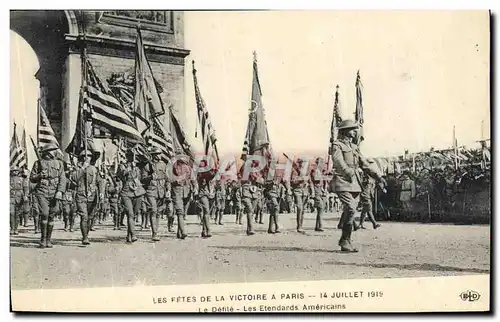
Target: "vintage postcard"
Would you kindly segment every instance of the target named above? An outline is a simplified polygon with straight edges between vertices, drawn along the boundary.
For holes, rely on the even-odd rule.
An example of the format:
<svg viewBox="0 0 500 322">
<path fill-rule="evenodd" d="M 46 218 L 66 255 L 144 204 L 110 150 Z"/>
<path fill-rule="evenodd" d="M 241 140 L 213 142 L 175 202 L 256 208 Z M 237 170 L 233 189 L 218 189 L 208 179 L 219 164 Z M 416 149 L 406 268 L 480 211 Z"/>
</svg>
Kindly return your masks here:
<svg viewBox="0 0 500 322">
<path fill-rule="evenodd" d="M 10 10 L 10 260 L 11 309 L 15 312 L 112 312 L 295 313 L 406 312 L 490 312 L 491 228 L 490 12 L 486 11 L 366 11 L 314 10 L 290 11 L 59 10 Z"/>
</svg>

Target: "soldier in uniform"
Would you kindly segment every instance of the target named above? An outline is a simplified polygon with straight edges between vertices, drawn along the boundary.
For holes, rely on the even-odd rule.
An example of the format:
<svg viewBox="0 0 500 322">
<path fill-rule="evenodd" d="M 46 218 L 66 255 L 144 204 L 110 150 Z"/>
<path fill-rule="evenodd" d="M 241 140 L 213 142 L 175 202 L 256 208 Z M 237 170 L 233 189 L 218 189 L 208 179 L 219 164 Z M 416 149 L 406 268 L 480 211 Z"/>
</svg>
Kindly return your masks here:
<svg viewBox="0 0 500 322">
<path fill-rule="evenodd" d="M 176 217 L 177 215 L 177 239 L 184 239 L 188 236 L 185 231 L 184 219 L 186 208 L 194 191 L 193 183 L 191 177 L 191 167 L 190 167 L 186 156 L 181 156 L 172 165 L 172 178 L 171 182 L 172 196 Z"/>
<path fill-rule="evenodd" d="M 360 224 L 358 228 L 365 229 L 364 225 L 364 221 L 367 215 L 373 226 L 373 230 L 379 228 L 381 225 L 377 223 L 373 214 L 373 204 L 375 196 L 375 191 L 376 185 L 374 180 L 370 176 L 365 173 L 363 177 L 362 187 L 362 191 L 360 195 L 360 201 L 362 208 L 360 219 Z M 373 163 L 372 160 L 368 160 L 369 163 Z"/>
<path fill-rule="evenodd" d="M 267 200 L 267 206 L 269 210 L 270 214 L 269 219 L 268 233 L 273 234 L 280 233 L 279 228 L 278 221 L 279 205 L 283 195 L 283 186 L 279 182 L 278 178 L 274 178 L 268 182 L 264 187 L 264 194 Z"/>
<path fill-rule="evenodd" d="M 357 123 L 351 120 L 343 120 L 338 127 L 338 138 L 333 144 L 332 158 L 333 168 L 335 172 L 334 188 L 339 198 L 343 205 L 343 213 L 342 234 L 338 244 L 343 252 L 357 252 L 358 250 L 352 245 L 351 238 L 354 222 L 354 216 L 356 211 L 357 201 L 361 192 L 361 185 L 360 170 L 362 169 L 368 172 L 379 181 L 381 185 L 386 185 L 385 181 L 379 172 L 375 167 L 371 167 L 361 154 L 358 145 L 360 135 Z"/>
<path fill-rule="evenodd" d="M 135 151 L 131 149 L 127 151 L 126 156 L 127 161 L 125 164 L 121 164 L 118 170 L 117 176 L 122 183 L 122 187 L 120 195 L 121 200 L 127 219 L 127 237 L 126 239 L 127 243 L 132 243 L 138 240 L 135 234 L 135 217 L 139 215 L 140 208 L 142 204 L 143 196 L 147 193 L 140 181 L 140 176 L 141 172 L 136 164 Z"/>
<path fill-rule="evenodd" d="M 108 193 L 110 204 L 110 212 L 112 216 L 114 225 L 113 230 L 120 230 L 120 224 L 122 220 L 122 213 L 120 209 L 119 202 L 119 196 L 121 189 L 121 181 L 114 179 L 113 179 L 110 186 L 108 188 Z"/>
<path fill-rule="evenodd" d="M 21 169 L 17 168 L 12 168 L 10 172 L 10 235 L 18 235 L 18 230 L 19 218 L 23 211 L 23 205 L 26 200 L 28 200 L 29 187 L 29 183 L 26 179 L 21 173 Z"/>
<path fill-rule="evenodd" d="M 66 163 L 66 172 L 65 174 L 67 178 L 65 192 L 63 195 L 62 207 L 64 226 L 64 231 L 68 231 L 73 232 L 74 222 L 74 218 L 76 205 L 75 200 L 75 194 L 76 182 L 72 181 L 72 176 L 74 169 L 71 164 Z"/>
<path fill-rule="evenodd" d="M 246 235 L 250 236 L 255 234 L 253 230 L 252 223 L 253 216 L 257 201 L 260 196 L 258 192 L 258 184 L 263 184 L 263 179 L 261 174 L 254 172 L 250 172 L 247 179 L 241 179 L 242 202 L 245 212 L 247 216 L 247 222 Z M 244 166 L 240 169 L 243 170 Z"/>
<path fill-rule="evenodd" d="M 256 182 L 255 187 L 256 185 L 256 200 L 254 209 L 255 215 L 255 223 L 262 224 L 263 224 L 263 205 L 264 201 L 263 186 L 260 182 Z"/>
<path fill-rule="evenodd" d="M 52 146 L 48 146 L 41 149 L 41 159 L 36 161 L 33 166 L 30 176 L 30 181 L 36 184 L 34 192 L 40 213 L 41 238 L 40 243 L 40 248 L 52 248 L 51 240 L 54 223 L 54 216 L 60 212 L 60 202 L 63 198 L 64 189 L 66 188 L 66 178 L 64 170 L 64 165 L 61 160 L 57 160 L 51 152 L 59 148 Z"/>
<path fill-rule="evenodd" d="M 175 220 L 174 213 L 172 195 L 171 177 L 169 172 L 167 170 L 167 174 L 165 182 L 165 206 L 164 211 L 167 218 L 167 224 L 168 232 L 173 232 L 173 225 Z M 167 168 L 168 170 L 168 165 Z"/>
<path fill-rule="evenodd" d="M 323 231 L 322 224 L 322 218 L 325 211 L 328 207 L 328 198 L 327 200 L 328 191 L 329 179 L 326 178 L 326 172 L 324 160 L 322 157 L 316 159 L 316 168 L 312 170 L 311 174 L 312 190 L 311 194 L 314 201 L 314 206 L 317 212 L 315 231 L 321 232 Z"/>
<path fill-rule="evenodd" d="M 409 171 L 405 170 L 400 178 L 400 186 L 399 199 L 403 208 L 403 218 L 410 216 L 412 212 L 411 202 L 416 196 L 416 189 L 415 182 L 411 179 L 409 175 Z"/>
<path fill-rule="evenodd" d="M 79 164 L 77 168 L 71 175 L 71 179 L 75 184 L 76 187 L 75 196 L 77 211 L 80 217 L 80 228 L 82 236 L 82 245 L 90 245 L 88 237 L 96 212 L 96 208 L 104 197 L 105 181 L 100 174 L 95 164 L 100 155 L 100 152 L 95 150 L 93 146 L 88 147 L 90 148 L 82 151 L 79 156 Z"/>
<path fill-rule="evenodd" d="M 235 216 L 235 223 L 241 225 L 242 225 L 242 214 L 243 210 L 242 203 L 242 193 L 241 186 L 239 182 L 240 181 L 234 181 L 232 187 L 232 201 L 234 206 Z"/>
<path fill-rule="evenodd" d="M 202 229 L 201 238 L 209 238 L 213 236 L 210 234 L 209 215 L 211 210 L 214 206 L 214 187 L 213 182 L 216 171 L 214 168 L 209 171 L 205 172 L 198 172 L 195 193 L 199 206 L 201 213 L 201 221 Z M 199 166 L 204 168 L 208 165 L 206 160 L 202 160 Z M 217 218 L 217 212 L 216 214 L 216 220 Z"/>
<path fill-rule="evenodd" d="M 21 218 L 23 227 L 27 227 L 28 225 L 29 218 L 31 207 L 30 201 L 29 186 L 29 175 L 30 173 L 26 165 L 21 171 L 23 177 L 25 182 L 24 185 L 28 187 L 27 189 L 28 191 L 23 197 L 22 214 Z"/>
<path fill-rule="evenodd" d="M 215 189 L 215 207 L 214 205 L 215 213 L 215 217 L 216 223 L 220 224 L 218 225 L 223 225 L 222 220 L 224 214 L 226 202 L 226 185 L 222 177 L 217 182 Z"/>
<path fill-rule="evenodd" d="M 141 170 L 141 181 L 146 190 L 146 194 L 145 198 L 146 202 L 146 210 L 147 218 L 149 218 L 152 232 L 152 241 L 159 241 L 160 239 L 158 235 L 159 225 L 159 217 L 158 206 L 163 203 L 165 196 L 165 181 L 167 174 L 167 166 L 164 161 L 161 160 L 160 156 L 162 152 L 158 147 L 152 147 L 149 151 L 153 161 L 145 163 Z"/>
<path fill-rule="evenodd" d="M 308 170 L 303 178 L 301 173 L 302 169 L 303 161 L 300 157 L 297 161 L 296 166 L 292 167 L 291 179 L 289 184 L 294 196 L 295 203 L 297 216 L 296 215 L 297 231 L 299 233 L 304 233 L 303 229 L 304 209 L 309 198 L 309 181 Z"/>
</svg>

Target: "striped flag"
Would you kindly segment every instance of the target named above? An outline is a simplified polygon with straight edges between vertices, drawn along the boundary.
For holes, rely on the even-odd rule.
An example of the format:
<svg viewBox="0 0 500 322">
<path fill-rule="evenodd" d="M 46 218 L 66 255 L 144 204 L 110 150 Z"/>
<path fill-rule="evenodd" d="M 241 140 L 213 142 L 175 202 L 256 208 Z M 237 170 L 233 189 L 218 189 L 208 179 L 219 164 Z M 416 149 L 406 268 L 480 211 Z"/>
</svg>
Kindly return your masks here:
<svg viewBox="0 0 500 322">
<path fill-rule="evenodd" d="M 168 119 L 166 123 L 169 128 L 167 131 L 167 136 L 169 132 L 172 139 L 173 146 L 173 150 L 175 154 L 180 154 L 187 155 L 190 159 L 193 163 L 195 158 L 192 148 L 187 139 L 186 134 L 181 125 L 181 124 L 175 115 L 172 109 L 172 106 L 169 106 Z"/>
<path fill-rule="evenodd" d="M 89 111 L 93 127 L 109 132 L 113 136 L 121 136 L 125 137 L 132 142 L 139 142 L 143 143 L 143 139 L 141 134 L 132 120 L 126 112 L 124 108 L 107 85 L 97 74 L 87 57 L 83 55 L 85 67 L 85 83 L 82 93 L 84 110 Z"/>
<path fill-rule="evenodd" d="M 330 143 L 328 151 L 330 156 L 333 152 L 333 149 L 332 151 L 334 141 L 337 139 L 337 132 L 336 128 L 338 123 L 342 122 L 342 119 L 340 115 L 339 106 L 340 102 L 339 101 L 339 85 L 337 85 L 336 88 L 334 104 L 333 109 L 333 113 L 330 130 Z"/>
<path fill-rule="evenodd" d="M 167 162 L 174 154 L 173 144 L 171 135 L 167 135 L 163 127 L 160 123 L 158 118 L 154 117 L 151 121 L 151 126 L 146 133 L 144 137 L 146 141 L 148 146 L 157 147 L 162 153 L 160 157 L 163 161 Z"/>
<path fill-rule="evenodd" d="M 10 145 L 10 168 L 11 170 L 16 169 L 21 169 L 26 166 L 27 166 L 27 156 L 26 152 L 20 144 L 16 133 L 16 125 L 14 122 L 14 129 L 13 134 Z"/>
<path fill-rule="evenodd" d="M 55 133 L 52 128 L 49 120 L 44 109 L 40 103 L 39 99 L 39 113 L 38 134 L 38 148 L 42 150 L 46 148 L 55 148 L 57 149 L 53 152 L 57 158 L 63 158 L 64 156 L 60 148 L 59 142 L 56 140 Z"/>
<path fill-rule="evenodd" d="M 360 132 L 360 139 L 363 140 L 364 138 L 363 125 L 364 121 L 363 112 L 363 107 L 362 90 L 363 86 L 361 82 L 360 73 L 358 69 L 355 86 L 356 90 L 356 102 L 355 121 L 359 124 Z"/>
<path fill-rule="evenodd" d="M 270 144 L 270 140 L 262 102 L 262 93 L 259 79 L 256 55 L 254 51 L 253 71 L 252 94 L 251 105 L 245 138 L 243 146 L 241 159 L 246 160 L 247 155 L 257 154 L 269 157 L 272 155 Z"/>
<path fill-rule="evenodd" d="M 151 126 L 150 122 L 152 118 L 155 118 L 165 113 L 162 101 L 158 91 L 151 67 L 146 57 L 140 29 L 137 29 L 136 51 L 135 70 L 135 88 L 134 105 L 133 110 L 138 119 L 136 119 L 136 125 L 142 134 L 145 130 L 145 129 Z"/>
<path fill-rule="evenodd" d="M 198 118 L 201 128 L 202 139 L 204 144 L 204 151 L 205 155 L 214 155 L 216 164 L 220 163 L 216 145 L 217 140 L 215 135 L 215 131 L 210 118 L 207 108 L 203 99 L 200 92 L 197 79 L 195 66 L 195 62 L 193 60 L 193 75 L 196 101 L 197 105 L 197 110 Z"/>
</svg>

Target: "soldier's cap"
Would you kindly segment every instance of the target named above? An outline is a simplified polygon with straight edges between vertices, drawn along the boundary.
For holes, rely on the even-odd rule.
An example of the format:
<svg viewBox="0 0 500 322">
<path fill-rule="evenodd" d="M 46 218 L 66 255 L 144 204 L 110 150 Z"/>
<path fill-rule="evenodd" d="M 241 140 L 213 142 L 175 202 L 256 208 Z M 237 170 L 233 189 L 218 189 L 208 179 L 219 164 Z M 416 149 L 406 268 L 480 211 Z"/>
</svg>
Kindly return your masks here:
<svg viewBox="0 0 500 322">
<path fill-rule="evenodd" d="M 359 126 L 357 122 L 353 120 L 349 119 L 341 121 L 337 129 L 339 130 L 346 129 L 359 128 Z"/>
</svg>

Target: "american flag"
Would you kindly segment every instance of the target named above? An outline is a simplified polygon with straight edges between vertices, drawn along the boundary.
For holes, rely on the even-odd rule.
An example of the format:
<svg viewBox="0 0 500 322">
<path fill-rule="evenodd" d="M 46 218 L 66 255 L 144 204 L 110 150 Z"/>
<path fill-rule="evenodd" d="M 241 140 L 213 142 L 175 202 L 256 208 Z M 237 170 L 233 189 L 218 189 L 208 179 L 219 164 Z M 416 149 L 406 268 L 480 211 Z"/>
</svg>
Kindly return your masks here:
<svg viewBox="0 0 500 322">
<path fill-rule="evenodd" d="M 54 147 L 58 149 L 60 148 L 59 143 L 55 137 L 55 133 L 52 128 L 49 121 L 44 109 L 40 104 L 39 106 L 39 117 L 40 115 L 38 130 L 38 140 L 39 148 L 43 149 L 46 147 Z"/>
<path fill-rule="evenodd" d="M 118 99 L 114 95 L 107 85 L 97 74 L 87 57 L 83 54 L 86 70 L 86 87 L 85 85 L 82 92 L 83 98 L 83 106 L 90 114 L 93 126 L 108 132 L 112 135 L 125 137 L 132 142 L 143 142 L 143 138 L 132 120 L 127 114 L 124 108 Z"/>
<path fill-rule="evenodd" d="M 210 118 L 207 108 L 203 99 L 200 92 L 196 75 L 196 70 L 194 66 L 194 60 L 193 63 L 193 75 L 197 108 L 198 119 L 200 124 L 201 128 L 202 139 L 204 144 L 204 151 L 205 155 L 214 155 L 216 164 L 219 162 L 218 158 L 218 154 L 216 146 L 216 140 L 215 131 Z"/>
<path fill-rule="evenodd" d="M 341 115 L 340 117 L 339 104 L 340 104 L 339 99 L 339 87 L 337 84 L 336 88 L 334 104 L 333 109 L 333 113 L 330 130 L 330 143 L 328 151 L 330 156 L 333 153 L 333 149 L 332 151 L 334 141 L 337 139 L 337 124 L 341 122 L 342 120 Z"/>
<path fill-rule="evenodd" d="M 151 126 L 146 133 L 144 137 L 146 141 L 148 146 L 157 147 L 162 153 L 160 158 L 166 162 L 174 155 L 173 143 L 171 136 L 166 134 L 166 132 L 163 127 L 160 123 L 158 117 L 153 117 L 151 121 Z"/>
<path fill-rule="evenodd" d="M 14 130 L 10 145 L 10 169 L 20 169 L 27 165 L 27 156 L 26 152 L 20 144 L 16 133 L 16 125 L 14 122 Z"/>
</svg>

